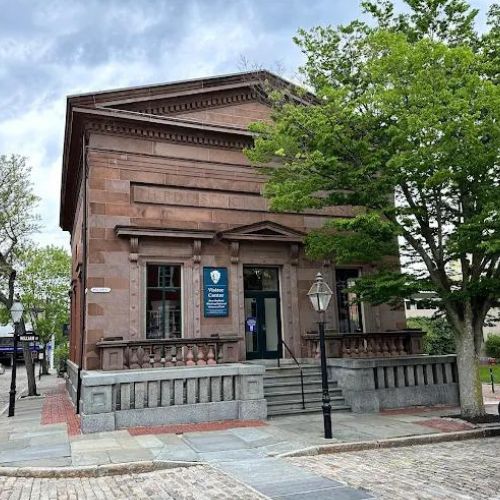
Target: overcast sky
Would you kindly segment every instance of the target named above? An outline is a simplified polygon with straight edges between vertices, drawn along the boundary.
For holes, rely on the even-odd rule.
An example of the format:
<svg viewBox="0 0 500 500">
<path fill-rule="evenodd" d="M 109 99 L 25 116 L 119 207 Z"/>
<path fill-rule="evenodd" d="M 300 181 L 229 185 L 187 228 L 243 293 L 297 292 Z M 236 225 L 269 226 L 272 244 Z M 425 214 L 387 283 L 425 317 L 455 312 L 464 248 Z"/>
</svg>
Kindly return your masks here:
<svg viewBox="0 0 500 500">
<path fill-rule="evenodd" d="M 35 191 L 41 198 L 39 209 L 43 222 L 43 231 L 35 238 L 42 244 L 52 243 L 67 245 L 70 237 L 59 228 L 59 196 L 65 108 L 65 97 L 70 94 L 235 72 L 241 70 L 242 56 L 252 63 L 272 69 L 279 65 L 286 77 L 293 78 L 303 58 L 291 40 L 299 27 L 344 23 L 360 15 L 359 2 L 354 0 L 97 0 L 0 0 L 0 154 L 18 153 L 27 157 L 33 168 Z M 492 0 L 475 0 L 470 3 L 482 10 L 479 24 L 484 24 L 484 14 Z"/>
</svg>

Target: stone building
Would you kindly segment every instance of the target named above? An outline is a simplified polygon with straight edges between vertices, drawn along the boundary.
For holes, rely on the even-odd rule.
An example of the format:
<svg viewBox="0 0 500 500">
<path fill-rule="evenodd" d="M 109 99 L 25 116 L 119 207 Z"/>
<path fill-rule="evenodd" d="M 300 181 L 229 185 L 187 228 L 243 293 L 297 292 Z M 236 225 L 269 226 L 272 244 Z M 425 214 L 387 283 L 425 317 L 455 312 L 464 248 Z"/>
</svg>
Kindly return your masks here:
<svg viewBox="0 0 500 500">
<path fill-rule="evenodd" d="M 248 124 L 257 120 L 269 120 L 271 111 L 265 95 L 269 87 L 284 89 L 292 100 L 307 99 L 289 83 L 272 74 L 261 71 L 78 95 L 68 97 L 64 146 L 60 222 L 62 229 L 70 232 L 73 257 L 70 342 L 70 389 L 75 400 L 80 400 L 82 369 L 88 375 L 126 369 L 139 371 L 148 368 L 191 366 L 193 370 L 230 363 L 281 357 L 315 358 L 314 334 L 316 317 L 305 294 L 320 269 L 337 294 L 326 316 L 330 332 L 355 336 L 405 328 L 404 310 L 391 310 L 388 306 L 350 305 L 346 287 L 354 277 L 371 271 L 371 266 L 337 266 L 329 262 L 311 262 L 304 253 L 303 238 L 309 230 L 320 227 L 328 218 L 350 216 L 349 206 L 302 213 L 273 213 L 261 194 L 266 178 L 249 164 L 242 150 L 253 143 Z M 126 393 L 108 404 L 106 394 L 95 390 L 86 402 L 95 406 L 103 399 L 102 414 L 113 406 L 129 407 L 144 391 L 162 407 L 161 391 L 150 380 Z M 201 402 L 204 388 L 197 387 L 194 400 Z M 398 350 L 397 341 L 386 349 Z"/>
</svg>

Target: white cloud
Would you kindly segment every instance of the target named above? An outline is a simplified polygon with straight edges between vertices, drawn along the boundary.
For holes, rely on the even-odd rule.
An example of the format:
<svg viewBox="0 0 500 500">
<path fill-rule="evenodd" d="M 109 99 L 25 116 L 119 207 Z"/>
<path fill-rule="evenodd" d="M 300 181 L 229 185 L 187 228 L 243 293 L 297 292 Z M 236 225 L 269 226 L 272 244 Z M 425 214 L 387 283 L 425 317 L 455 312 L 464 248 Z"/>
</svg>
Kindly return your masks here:
<svg viewBox="0 0 500 500">
<path fill-rule="evenodd" d="M 229 0 L 179 0 L 138 2 L 129 0 L 83 0 L 72 2 L 52 0 L 41 2 L 19 1 L 4 4 L 0 24 L 0 152 L 27 155 L 32 166 L 35 191 L 41 197 L 40 210 L 45 229 L 36 237 L 42 243 L 57 242 L 66 245 L 70 238 L 59 229 L 59 196 L 66 95 L 135 85 L 206 76 L 237 71 L 241 54 L 259 65 L 270 67 L 279 62 L 286 68 L 286 76 L 293 78 L 302 56 L 290 40 L 298 28 L 346 22 L 360 15 L 358 3 L 341 0 L 272 0 L 241 0 L 237 2 Z M 475 0 L 484 12 L 491 2 L 486 0 Z"/>
</svg>

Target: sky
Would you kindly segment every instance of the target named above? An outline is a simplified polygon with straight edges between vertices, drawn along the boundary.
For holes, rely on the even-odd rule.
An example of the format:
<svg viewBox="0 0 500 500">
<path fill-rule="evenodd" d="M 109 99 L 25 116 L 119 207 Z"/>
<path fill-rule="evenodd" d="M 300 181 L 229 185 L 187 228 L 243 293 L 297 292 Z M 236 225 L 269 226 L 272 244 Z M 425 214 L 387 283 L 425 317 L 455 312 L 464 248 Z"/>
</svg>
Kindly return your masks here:
<svg viewBox="0 0 500 500">
<path fill-rule="evenodd" d="M 294 80 L 303 58 L 292 40 L 298 28 L 309 28 L 317 25 L 342 24 L 359 17 L 361 13 L 358 0 L 82 0 L 0 0 L 0 154 L 16 153 L 27 157 L 32 169 L 34 190 L 41 199 L 38 209 L 42 219 L 42 230 L 34 237 L 38 243 L 68 246 L 70 236 L 59 228 L 59 200 L 66 96 L 80 93 L 243 71 L 242 58 L 252 65 L 279 71 L 284 76 Z M 470 3 L 482 11 L 478 21 L 480 30 L 484 27 L 484 15 L 492 0 L 474 0 Z"/>
</svg>

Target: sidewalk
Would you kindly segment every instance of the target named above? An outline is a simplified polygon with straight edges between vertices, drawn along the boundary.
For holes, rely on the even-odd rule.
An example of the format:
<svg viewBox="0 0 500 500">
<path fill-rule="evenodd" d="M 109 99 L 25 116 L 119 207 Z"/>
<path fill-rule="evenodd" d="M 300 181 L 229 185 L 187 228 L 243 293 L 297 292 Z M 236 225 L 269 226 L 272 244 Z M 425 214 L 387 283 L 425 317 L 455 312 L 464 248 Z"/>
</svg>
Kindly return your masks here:
<svg viewBox="0 0 500 500">
<path fill-rule="evenodd" d="M 378 414 L 332 413 L 334 439 L 326 441 L 323 437 L 322 413 L 272 418 L 264 422 L 222 422 L 209 424 L 168 426 L 132 429 L 85 435 L 80 434 L 78 417 L 66 394 L 63 381 L 52 375 L 43 377 L 39 386 L 42 397 L 21 399 L 17 401 L 15 417 L 0 416 L 0 466 L 28 466 L 51 467 L 104 465 L 130 462 L 151 461 L 227 462 L 276 456 L 319 445 L 388 439 L 409 436 L 417 436 L 474 429 L 473 425 L 460 420 L 441 417 L 458 413 L 458 408 L 423 408 L 388 411 Z M 496 412 L 495 405 L 491 405 L 489 411 Z"/>
</svg>

